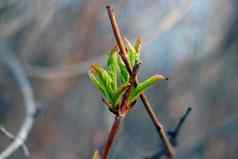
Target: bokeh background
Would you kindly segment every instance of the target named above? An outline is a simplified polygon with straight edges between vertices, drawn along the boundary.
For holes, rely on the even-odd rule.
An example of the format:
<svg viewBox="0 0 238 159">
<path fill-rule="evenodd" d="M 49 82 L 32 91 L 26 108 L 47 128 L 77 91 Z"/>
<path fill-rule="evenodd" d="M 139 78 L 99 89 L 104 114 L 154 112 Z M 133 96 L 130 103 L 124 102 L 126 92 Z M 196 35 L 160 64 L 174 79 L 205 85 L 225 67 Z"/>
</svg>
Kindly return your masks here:
<svg viewBox="0 0 238 159">
<path fill-rule="evenodd" d="M 114 46 L 115 42 L 105 7 L 108 4 L 112 5 L 117 15 L 119 24 L 125 36 L 133 42 L 138 34 L 143 38 L 142 54 L 143 64 L 140 71 L 140 79 L 144 79 L 152 74 L 161 73 L 169 76 L 169 81 L 163 82 L 153 87 L 146 93 L 158 115 L 167 130 L 174 128 L 183 112 L 189 107 L 193 109 L 178 137 L 177 159 L 236 159 L 238 155 L 238 141 L 237 137 L 238 129 L 238 98 L 238 56 L 237 52 L 238 46 L 238 0 L 117 0 L 112 1 L 106 0 L 0 0 L 0 60 L 10 55 L 15 57 L 24 71 L 24 75 L 29 81 L 34 93 L 34 100 L 37 107 L 40 111 L 35 119 L 35 122 L 26 143 L 29 147 L 32 159 L 87 159 L 91 157 L 95 149 L 101 150 L 112 122 L 113 118 L 101 101 L 100 95 L 89 81 L 87 74 L 90 63 L 98 63 L 103 64 L 107 53 Z M 135 108 L 125 120 L 111 154 L 111 159 L 143 159 L 161 149 L 160 140 L 142 104 L 138 102 Z M 24 99 L 17 83 L 6 63 L 0 62 L 0 122 L 10 131 L 15 134 L 19 131 L 25 114 Z M 0 150 L 3 151 L 10 142 L 5 136 L 0 135 Z M 11 158 L 26 158 L 20 149 Z"/>
</svg>

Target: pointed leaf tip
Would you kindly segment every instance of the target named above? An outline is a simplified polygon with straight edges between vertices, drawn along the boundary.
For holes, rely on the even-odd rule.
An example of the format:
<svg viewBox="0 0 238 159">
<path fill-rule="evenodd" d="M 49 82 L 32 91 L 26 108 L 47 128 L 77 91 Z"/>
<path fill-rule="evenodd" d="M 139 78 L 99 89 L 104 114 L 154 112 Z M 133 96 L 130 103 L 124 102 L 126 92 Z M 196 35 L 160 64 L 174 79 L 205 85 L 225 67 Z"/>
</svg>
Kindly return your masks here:
<svg viewBox="0 0 238 159">
<path fill-rule="evenodd" d="M 94 154 L 92 158 L 93 159 L 101 159 L 100 154 L 98 150 L 97 149 L 94 153 Z"/>
<path fill-rule="evenodd" d="M 135 101 L 137 97 L 147 89 L 157 82 L 158 81 L 162 80 L 166 80 L 167 78 L 165 76 L 158 74 L 156 75 L 154 75 L 150 77 L 144 81 L 138 84 L 136 88 L 133 90 L 131 95 L 129 99 L 131 103 L 132 102 Z"/>
<path fill-rule="evenodd" d="M 134 47 L 133 46 L 130 41 L 126 38 L 124 38 L 127 48 L 132 50 L 135 51 Z"/>
<path fill-rule="evenodd" d="M 137 53 L 138 51 L 138 54 L 141 50 L 142 43 L 142 39 L 141 36 L 137 36 L 135 44 L 135 49 Z"/>
<path fill-rule="evenodd" d="M 111 103 L 112 99 L 113 90 L 112 85 L 112 79 L 108 72 L 99 65 L 97 64 L 92 64 L 90 70 L 91 68 L 90 73 L 92 74 L 89 74 L 91 78 L 90 78 L 98 88 L 100 88 L 100 90 Z M 98 87 L 99 85 L 100 87 Z M 102 88 L 104 89 L 101 89 Z"/>
<path fill-rule="evenodd" d="M 165 76 L 160 74 L 157 74 L 153 76 L 157 76 L 155 77 L 159 80 L 168 80 L 168 77 Z"/>
</svg>

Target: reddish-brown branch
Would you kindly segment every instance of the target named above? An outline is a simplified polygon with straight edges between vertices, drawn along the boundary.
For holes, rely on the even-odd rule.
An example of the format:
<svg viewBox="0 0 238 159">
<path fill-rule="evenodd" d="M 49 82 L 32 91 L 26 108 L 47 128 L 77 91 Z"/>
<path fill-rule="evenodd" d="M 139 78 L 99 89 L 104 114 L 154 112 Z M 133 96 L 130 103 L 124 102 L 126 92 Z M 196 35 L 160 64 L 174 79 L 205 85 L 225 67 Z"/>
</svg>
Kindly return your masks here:
<svg viewBox="0 0 238 159">
<path fill-rule="evenodd" d="M 124 44 L 122 36 L 121 36 L 119 28 L 117 23 L 116 18 L 112 9 L 110 6 L 106 6 L 108 13 L 111 23 L 113 32 L 115 36 L 116 40 L 117 43 L 120 51 L 120 55 L 122 58 L 123 62 L 124 62 L 129 73 L 130 74 L 132 73 L 132 69 L 127 59 L 126 54 L 127 54 L 125 45 Z"/>
<path fill-rule="evenodd" d="M 117 134 L 120 128 L 121 122 L 121 118 L 120 116 L 116 116 L 114 120 L 113 125 L 108 136 L 106 143 L 104 147 L 102 158 L 103 159 L 108 159 L 111 148 Z"/>
<path fill-rule="evenodd" d="M 103 151 L 103 155 L 102 159 L 107 159 L 109 155 L 113 142 L 120 128 L 120 124 L 122 119 L 126 116 L 129 110 L 129 103 L 128 99 L 132 89 L 132 85 L 135 81 L 135 78 L 137 74 L 137 72 L 139 68 L 139 64 L 137 64 L 133 69 L 132 73 L 130 77 L 130 84 L 125 93 L 123 96 L 122 101 L 119 108 L 119 111 L 115 117 L 113 125 L 110 132 L 108 136 L 108 138 Z"/>
<path fill-rule="evenodd" d="M 170 158 L 174 158 L 175 154 L 175 151 L 168 138 L 162 125 L 156 115 L 152 107 L 149 102 L 147 97 L 142 93 L 140 96 L 141 99 L 151 119 L 159 134 L 164 146 L 167 153 Z M 132 72 L 132 69 L 126 57 L 127 51 L 126 53 L 126 48 L 124 44 L 123 39 L 116 20 L 115 14 L 110 6 L 105 7 L 107 8 L 108 13 L 111 23 L 113 32 L 117 43 L 120 50 L 120 56 L 121 56 L 123 61 L 125 64 L 128 71 L 131 76 Z M 135 86 L 137 85 L 139 81 L 136 77 Z"/>
</svg>

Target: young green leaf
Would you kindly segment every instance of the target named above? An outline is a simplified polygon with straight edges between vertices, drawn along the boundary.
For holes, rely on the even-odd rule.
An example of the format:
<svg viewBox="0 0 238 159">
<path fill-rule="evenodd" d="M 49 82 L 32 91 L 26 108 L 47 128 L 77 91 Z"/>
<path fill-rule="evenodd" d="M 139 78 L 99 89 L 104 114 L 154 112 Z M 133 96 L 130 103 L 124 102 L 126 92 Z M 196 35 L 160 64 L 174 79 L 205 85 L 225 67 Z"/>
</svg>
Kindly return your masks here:
<svg viewBox="0 0 238 159">
<path fill-rule="evenodd" d="M 120 102 L 123 95 L 129 86 L 129 84 L 125 84 L 125 85 L 120 86 L 114 96 L 114 98 L 113 103 L 114 101 L 113 106 L 117 106 Z"/>
<path fill-rule="evenodd" d="M 133 67 L 135 64 L 137 57 L 137 53 L 135 49 L 132 45 L 129 40 L 125 38 L 125 42 L 127 47 L 128 53 L 128 60 L 131 66 Z"/>
<path fill-rule="evenodd" d="M 134 63 L 136 64 L 140 63 L 140 52 L 135 52 L 134 62 L 135 61 Z"/>
<path fill-rule="evenodd" d="M 94 154 L 92 158 L 93 159 L 101 159 L 100 155 L 98 150 L 97 149 L 94 153 Z"/>
<path fill-rule="evenodd" d="M 107 64 L 108 72 L 111 77 L 112 81 L 112 87 L 113 91 L 116 91 L 117 87 L 117 74 L 118 66 L 118 62 L 117 57 L 118 59 L 118 54 L 116 48 L 113 48 L 111 51 L 111 52 L 108 58 Z"/>
<path fill-rule="evenodd" d="M 119 77 L 122 84 L 124 84 L 128 82 L 129 80 L 129 74 L 126 67 L 121 58 L 121 57 L 118 56 L 118 60 L 119 72 Z"/>
<path fill-rule="evenodd" d="M 131 65 L 132 66 L 136 65 L 135 64 L 138 60 L 136 59 L 138 59 L 137 55 L 139 55 L 133 50 L 135 49 L 128 49 L 128 59 Z"/>
<path fill-rule="evenodd" d="M 112 86 L 111 88 L 112 79 L 108 72 L 101 67 L 100 65 L 94 64 L 92 65 L 91 66 L 91 72 L 96 76 L 94 77 L 99 77 L 97 78 L 100 82 L 101 83 L 102 83 L 109 93 L 112 93 Z"/>
<path fill-rule="evenodd" d="M 134 102 L 140 94 L 150 87 L 151 86 L 156 82 L 162 80 L 166 80 L 166 77 L 165 77 L 161 75 L 155 75 L 153 76 L 152 76 L 144 81 L 138 84 L 136 88 L 134 89 L 133 90 L 129 98 L 130 102 Z"/>
<path fill-rule="evenodd" d="M 96 78 L 90 71 L 89 73 L 89 77 L 92 82 L 96 87 L 102 94 L 110 103 L 112 103 L 112 99 L 111 96 L 104 85 L 105 84 L 100 83 L 100 81 L 96 79 Z"/>
<path fill-rule="evenodd" d="M 111 77 L 106 70 L 103 69 L 100 65 L 95 64 L 91 65 L 91 70 L 90 70 L 91 72 L 94 76 L 96 80 L 99 84 L 102 88 L 103 87 L 106 93 L 103 94 L 107 94 L 107 96 L 104 96 L 110 101 L 114 100 L 113 99 L 112 95 L 113 97 L 112 81 Z"/>
</svg>

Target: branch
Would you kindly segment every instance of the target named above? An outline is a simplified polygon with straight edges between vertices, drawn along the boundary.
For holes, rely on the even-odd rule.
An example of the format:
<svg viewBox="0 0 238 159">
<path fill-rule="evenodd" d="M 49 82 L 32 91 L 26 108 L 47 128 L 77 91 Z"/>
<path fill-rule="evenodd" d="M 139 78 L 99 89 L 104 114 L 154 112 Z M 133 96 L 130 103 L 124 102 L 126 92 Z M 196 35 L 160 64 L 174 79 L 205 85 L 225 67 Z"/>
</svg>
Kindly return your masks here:
<svg viewBox="0 0 238 159">
<path fill-rule="evenodd" d="M 146 96 L 142 93 L 140 96 L 141 99 L 152 121 L 158 132 L 163 143 L 167 153 L 170 158 L 174 158 L 175 154 L 175 151 L 168 138 L 162 124 L 160 122 L 155 113 Z M 119 53 L 122 58 L 122 59 L 125 64 L 128 71 L 131 76 L 132 73 L 132 69 L 126 57 L 126 48 L 124 44 L 123 39 L 120 32 L 119 27 L 116 20 L 115 14 L 110 6 L 105 7 L 107 8 L 108 13 L 111 23 L 113 32 L 120 51 Z M 135 86 L 139 83 L 138 78 L 136 78 L 135 85 Z"/>
<path fill-rule="evenodd" d="M 186 139 L 186 141 L 180 149 L 181 150 L 178 156 L 176 157 L 179 159 L 193 158 L 199 154 L 199 152 L 201 153 L 206 151 L 205 145 L 206 146 L 207 142 L 208 144 L 211 138 L 214 139 L 221 139 L 221 136 L 224 137 L 228 136 L 230 139 L 230 137 L 234 137 L 234 141 L 236 141 L 236 137 L 238 129 L 238 114 L 236 113 L 237 114 L 230 115 L 224 118 L 222 121 L 215 125 L 211 127 L 206 131 L 201 133 L 195 137 L 194 136 Z"/>
<path fill-rule="evenodd" d="M 0 54 L 1 56 L 0 61 L 4 63 L 12 72 L 12 73 L 15 77 L 16 81 L 20 87 L 24 100 L 25 112 L 26 110 L 24 121 L 18 133 L 15 137 L 13 141 L 4 151 L 0 153 L 0 159 L 5 159 L 12 155 L 17 149 L 23 145 L 27 138 L 31 130 L 34 123 L 34 118 L 36 110 L 33 94 L 32 88 L 31 88 L 29 80 L 26 77 L 25 73 L 15 57 L 11 56 L 11 55 L 8 51 L 8 54 Z"/>
<path fill-rule="evenodd" d="M 113 125 L 108 136 L 108 138 L 104 147 L 102 158 L 103 159 L 108 159 L 109 154 L 112 147 L 112 145 L 118 132 L 120 128 L 121 122 L 121 117 L 119 116 L 115 116 L 115 118 L 113 124 Z"/>
<path fill-rule="evenodd" d="M 174 4 L 171 9 L 171 12 L 160 20 L 159 26 L 155 27 L 158 28 L 152 32 L 147 33 L 145 36 L 146 42 L 144 45 L 147 46 L 152 42 L 159 38 L 161 34 L 167 32 L 173 28 L 174 27 L 180 22 L 184 19 L 189 12 L 190 11 L 192 10 L 192 4 L 193 0 L 184 0 L 180 3 L 184 5 L 182 6 L 177 6 L 177 8 Z"/>
<path fill-rule="evenodd" d="M 132 76 L 131 74 L 130 79 L 130 84 L 122 98 L 122 101 L 119 107 L 119 112 L 116 114 L 113 125 L 109 134 L 108 137 L 107 141 L 104 148 L 102 159 L 108 159 L 109 154 L 114 140 L 116 135 L 118 132 L 120 128 L 121 119 L 122 121 L 127 114 L 128 112 L 129 101 L 128 100 L 130 94 L 132 90 L 132 83 L 134 83 L 134 80 L 137 74 L 138 68 L 139 68 L 139 64 L 133 68 Z"/>
<path fill-rule="evenodd" d="M 14 141 L 16 137 L 10 132 L 5 128 L 1 126 L 0 128 L 0 132 L 4 135 L 11 140 L 13 140 Z M 28 147 L 27 148 L 26 144 L 23 143 L 21 146 L 24 154 L 28 159 L 30 155 L 30 153 Z"/>
<path fill-rule="evenodd" d="M 180 131 L 186 120 L 192 109 L 191 107 L 188 107 L 184 114 L 183 114 L 174 130 L 170 131 L 167 132 L 167 133 L 170 138 L 168 139 L 170 139 L 170 143 L 175 147 L 178 145 L 177 142 L 177 138 Z M 164 149 L 165 148 L 161 148 L 151 156 L 150 157 L 146 157 L 146 159 L 159 159 L 164 156 L 166 155 L 166 153 Z"/>
<path fill-rule="evenodd" d="M 123 96 L 122 99 L 122 101 L 119 107 L 119 112 L 117 113 L 116 114 L 113 125 L 109 134 L 108 137 L 107 141 L 104 148 L 102 159 L 107 159 L 109 155 L 112 145 L 116 135 L 118 132 L 120 128 L 120 124 L 121 122 L 127 114 L 130 109 L 129 108 L 129 104 L 130 106 L 128 99 L 130 94 L 132 90 L 132 87 L 135 81 L 135 79 L 137 75 L 140 64 L 141 63 L 137 63 L 133 68 L 132 72 L 130 76 L 130 84 Z M 106 101 L 105 100 L 105 104 L 108 105 Z"/>
<path fill-rule="evenodd" d="M 72 64 L 66 65 L 66 64 L 62 67 L 56 67 L 48 68 L 40 66 L 34 66 L 30 65 L 26 62 L 24 62 L 24 69 L 25 69 L 28 76 L 42 79 L 46 80 L 63 79 L 71 78 L 77 76 L 79 76 L 86 73 L 88 71 L 88 67 L 89 67 L 91 63 L 102 63 L 104 60 L 106 56 L 107 55 L 100 55 L 98 56 L 93 58 L 85 61 L 81 61 L 81 62 L 76 64 Z"/>
<path fill-rule="evenodd" d="M 173 131 L 169 131 L 167 132 L 170 137 L 174 140 L 176 140 L 176 139 L 178 135 L 181 130 L 181 129 L 185 122 L 192 109 L 191 107 L 188 107 L 184 114 L 180 119 L 177 125 Z M 171 142 L 173 143 L 172 140 Z"/>
</svg>

